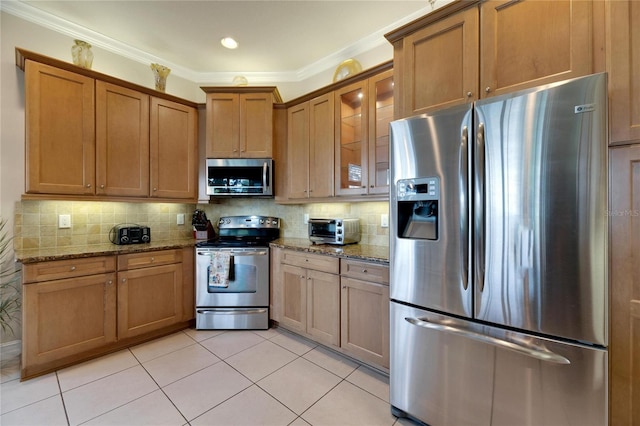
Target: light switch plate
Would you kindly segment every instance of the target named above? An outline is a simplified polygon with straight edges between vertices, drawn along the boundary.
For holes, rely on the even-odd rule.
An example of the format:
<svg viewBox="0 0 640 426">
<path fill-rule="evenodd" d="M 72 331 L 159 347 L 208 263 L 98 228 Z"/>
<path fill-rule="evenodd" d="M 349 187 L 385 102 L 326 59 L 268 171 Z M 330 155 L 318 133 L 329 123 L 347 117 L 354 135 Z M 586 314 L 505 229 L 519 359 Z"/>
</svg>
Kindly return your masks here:
<svg viewBox="0 0 640 426">
<path fill-rule="evenodd" d="M 177 225 L 184 225 L 185 223 L 185 217 L 184 213 L 178 213 L 177 216 Z"/>
<path fill-rule="evenodd" d="M 388 214 L 381 214 L 381 227 L 384 228 L 388 228 L 389 226 L 389 218 Z"/>
<path fill-rule="evenodd" d="M 70 228 L 71 226 L 71 215 L 67 214 L 60 214 L 59 217 L 59 221 L 58 225 L 60 229 Z"/>
<path fill-rule="evenodd" d="M 308 224 L 309 219 L 309 215 L 310 214 L 306 213 L 304 215 L 304 223 L 305 225 Z"/>
</svg>

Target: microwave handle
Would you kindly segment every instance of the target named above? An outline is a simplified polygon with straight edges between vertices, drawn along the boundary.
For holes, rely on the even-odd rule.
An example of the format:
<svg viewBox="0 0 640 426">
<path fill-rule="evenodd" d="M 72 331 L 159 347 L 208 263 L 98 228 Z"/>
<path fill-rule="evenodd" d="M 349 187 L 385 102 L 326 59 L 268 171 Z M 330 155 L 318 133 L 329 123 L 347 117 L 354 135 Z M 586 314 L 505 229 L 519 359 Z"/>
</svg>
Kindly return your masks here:
<svg viewBox="0 0 640 426">
<path fill-rule="evenodd" d="M 263 186 L 265 189 L 270 187 L 269 176 L 269 168 L 268 163 L 266 160 L 263 164 Z"/>
</svg>

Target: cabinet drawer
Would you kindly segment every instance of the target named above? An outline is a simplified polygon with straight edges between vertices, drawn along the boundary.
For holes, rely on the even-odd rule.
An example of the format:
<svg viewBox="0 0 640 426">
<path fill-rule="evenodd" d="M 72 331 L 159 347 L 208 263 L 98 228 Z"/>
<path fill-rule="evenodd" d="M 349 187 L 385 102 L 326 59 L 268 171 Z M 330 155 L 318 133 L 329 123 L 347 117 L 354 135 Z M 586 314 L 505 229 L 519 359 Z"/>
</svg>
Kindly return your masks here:
<svg viewBox="0 0 640 426">
<path fill-rule="evenodd" d="M 335 274 L 339 274 L 339 259 L 334 257 L 321 255 L 312 254 L 301 252 L 285 250 L 282 255 L 282 263 L 305 268 L 312 269 Z"/>
<path fill-rule="evenodd" d="M 125 270 L 141 268 L 152 266 L 176 263 L 180 263 L 182 260 L 182 250 L 162 250 L 160 251 L 154 251 L 137 253 L 122 255 L 118 255 L 118 270 Z"/>
<path fill-rule="evenodd" d="M 23 266 L 23 283 L 39 282 L 97 274 L 115 271 L 116 261 L 114 256 L 100 256 L 96 257 L 59 260 L 27 264 Z"/>
<path fill-rule="evenodd" d="M 389 284 L 389 267 L 386 265 L 368 262 L 352 260 L 343 258 L 341 261 L 341 275 L 347 277 L 355 278 L 382 284 Z"/>
</svg>

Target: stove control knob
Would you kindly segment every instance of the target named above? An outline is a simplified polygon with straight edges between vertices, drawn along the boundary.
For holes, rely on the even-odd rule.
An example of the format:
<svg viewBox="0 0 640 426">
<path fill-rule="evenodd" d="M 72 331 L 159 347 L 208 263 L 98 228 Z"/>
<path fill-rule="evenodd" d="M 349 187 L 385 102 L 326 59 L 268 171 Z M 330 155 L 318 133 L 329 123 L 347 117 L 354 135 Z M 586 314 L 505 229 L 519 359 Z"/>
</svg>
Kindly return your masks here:
<svg viewBox="0 0 640 426">
<path fill-rule="evenodd" d="M 219 220 L 219 224 L 223 224 L 224 223 L 224 219 L 220 218 Z"/>
<path fill-rule="evenodd" d="M 226 223 L 229 224 L 231 223 L 231 220 L 230 219 L 226 219 Z"/>
<path fill-rule="evenodd" d="M 272 220 L 272 225 L 277 225 L 278 224 L 277 220 Z"/>
<path fill-rule="evenodd" d="M 260 221 L 259 221 L 261 225 L 263 225 L 265 221 L 263 220 L 265 219 L 260 219 Z"/>
</svg>

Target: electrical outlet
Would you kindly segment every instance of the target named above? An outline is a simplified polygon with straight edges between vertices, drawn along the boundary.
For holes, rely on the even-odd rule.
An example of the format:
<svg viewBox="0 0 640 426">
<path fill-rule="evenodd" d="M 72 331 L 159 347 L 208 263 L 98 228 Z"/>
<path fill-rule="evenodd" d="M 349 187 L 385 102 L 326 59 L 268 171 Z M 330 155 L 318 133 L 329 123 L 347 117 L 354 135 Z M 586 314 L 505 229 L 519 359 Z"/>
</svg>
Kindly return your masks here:
<svg viewBox="0 0 640 426">
<path fill-rule="evenodd" d="M 185 217 L 184 213 L 178 213 L 177 216 L 177 225 L 184 225 L 185 223 Z"/>
<path fill-rule="evenodd" d="M 304 215 L 304 223 L 305 225 L 308 224 L 309 219 L 309 215 L 310 214 L 306 213 Z"/>
<path fill-rule="evenodd" d="M 381 214 L 381 227 L 384 228 L 388 228 L 389 226 L 389 218 L 388 214 Z"/>
<path fill-rule="evenodd" d="M 64 229 L 72 227 L 71 226 L 71 215 L 67 214 L 60 214 L 59 217 L 59 221 L 58 226 L 60 229 Z"/>
</svg>

